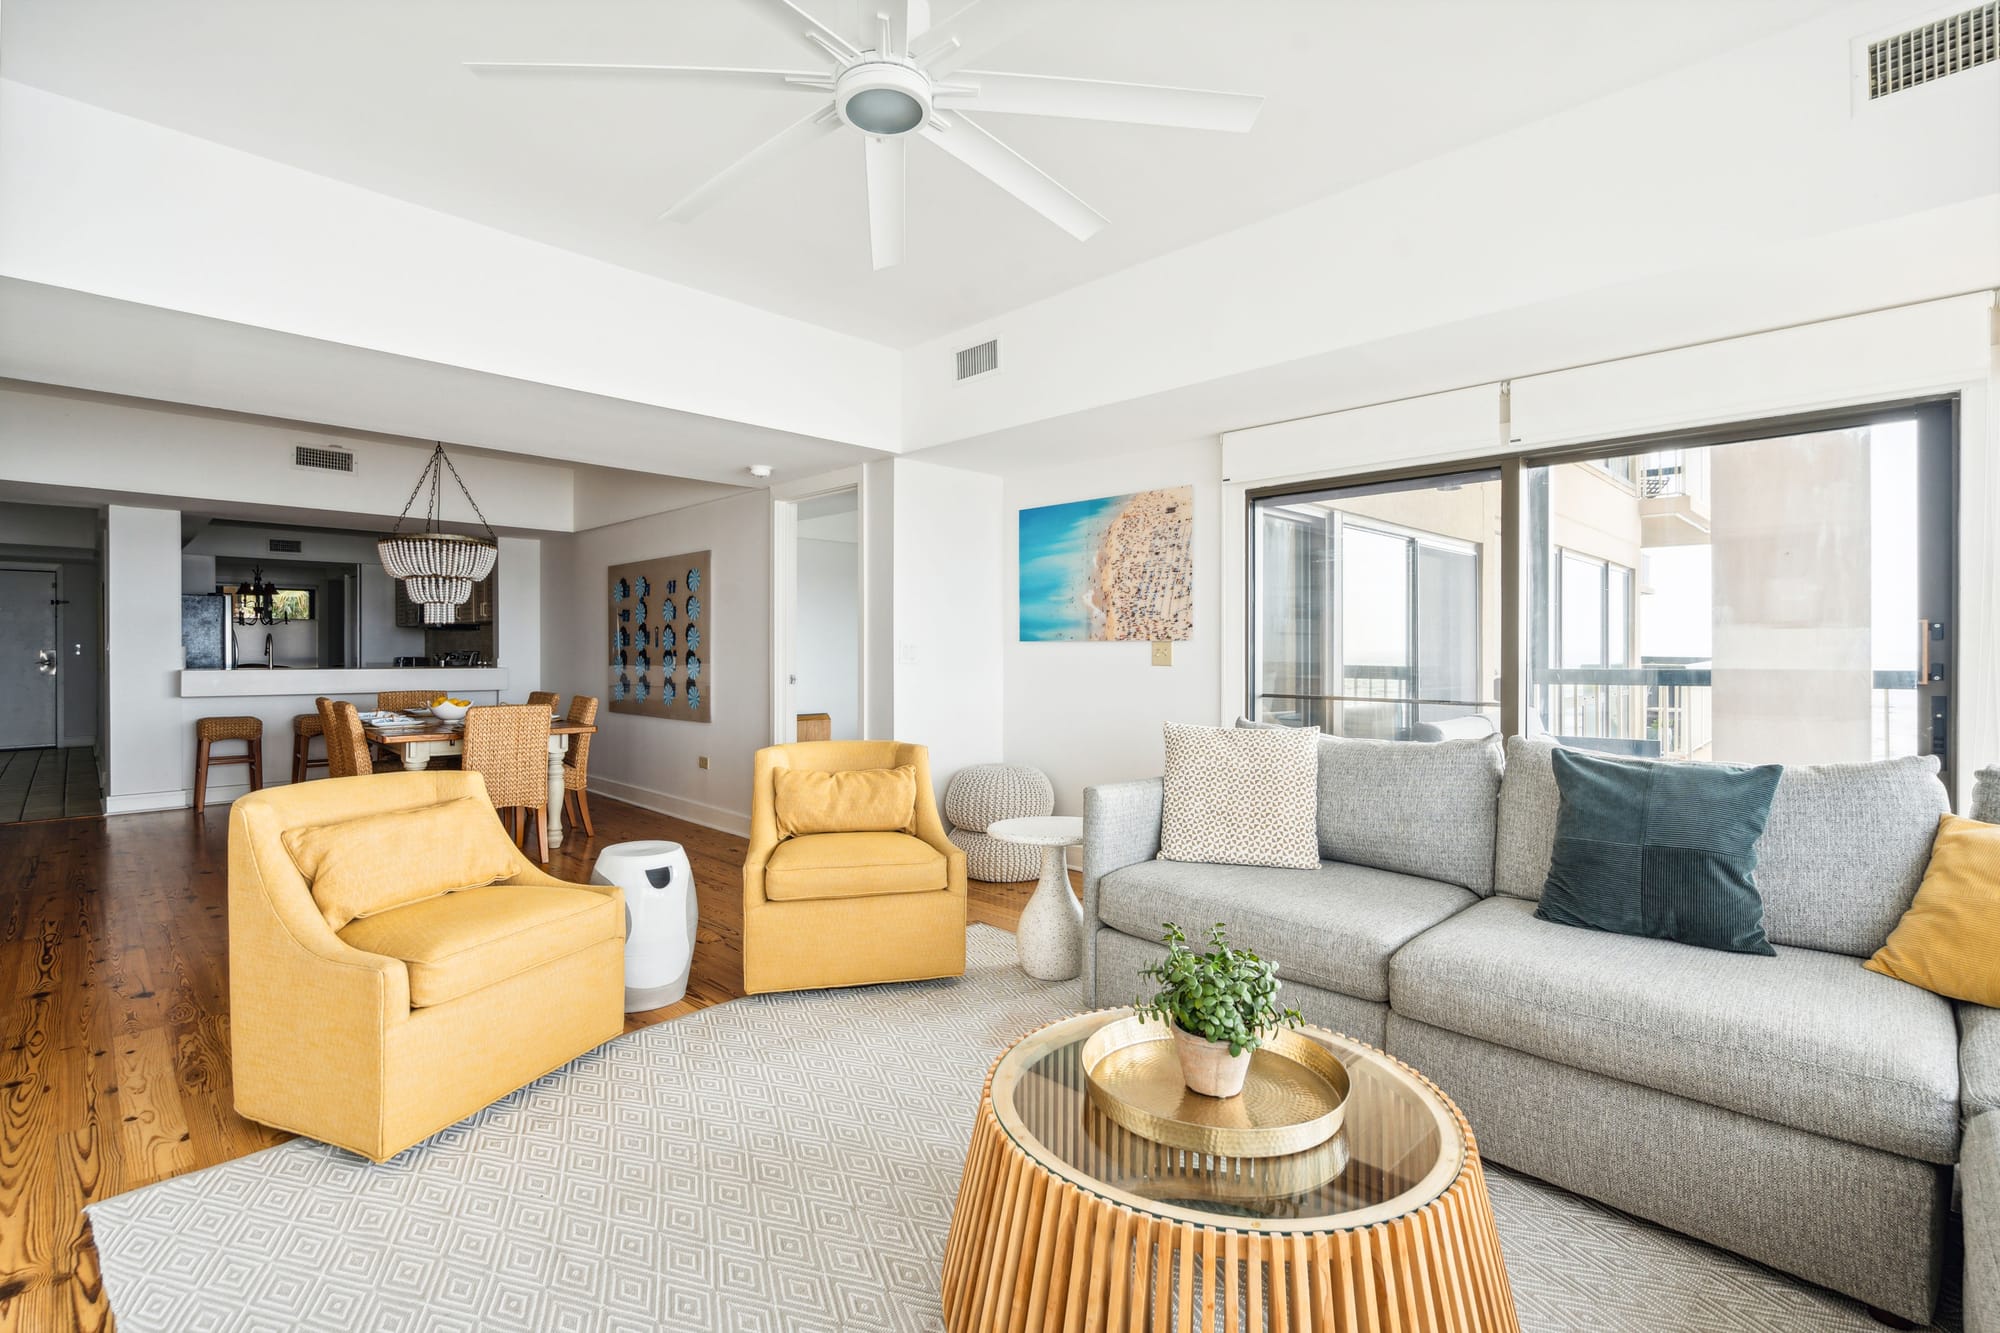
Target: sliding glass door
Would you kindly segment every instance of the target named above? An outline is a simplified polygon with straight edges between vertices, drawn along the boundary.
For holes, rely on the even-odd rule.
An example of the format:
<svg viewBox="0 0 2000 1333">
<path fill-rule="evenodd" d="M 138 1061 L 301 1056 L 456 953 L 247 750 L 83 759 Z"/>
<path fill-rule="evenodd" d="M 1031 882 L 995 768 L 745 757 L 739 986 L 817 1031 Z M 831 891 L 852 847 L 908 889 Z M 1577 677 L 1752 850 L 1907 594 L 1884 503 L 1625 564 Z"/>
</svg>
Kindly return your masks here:
<svg viewBox="0 0 2000 1333">
<path fill-rule="evenodd" d="M 1427 740 L 1494 730 L 1505 698 L 1521 732 L 1620 755 L 1734 762 L 1832 763 L 1947 750 L 1950 739 L 1955 429 L 1953 404 L 1944 401 L 1514 460 L 1435 475 L 1374 478 L 1251 497 L 1250 712 L 1254 718 L 1355 736 Z M 1502 584 L 1502 566 L 1520 569 L 1518 598 Z"/>
<path fill-rule="evenodd" d="M 1257 501 L 1254 512 L 1256 586 L 1253 717 L 1293 725 L 1314 725 L 1343 736 L 1434 740 L 1446 734 L 1488 734 L 1497 727 L 1498 590 L 1499 473 L 1489 469 L 1407 482 L 1327 489 Z"/>
<path fill-rule="evenodd" d="M 1552 733 L 1565 743 L 1618 753 L 1745 763 L 1858 761 L 1942 750 L 1949 733 L 1944 671 L 1951 591 L 1951 453 L 1949 413 L 1933 406 L 1800 431 L 1701 442 L 1525 469 L 1532 613 L 1527 733 Z"/>
</svg>

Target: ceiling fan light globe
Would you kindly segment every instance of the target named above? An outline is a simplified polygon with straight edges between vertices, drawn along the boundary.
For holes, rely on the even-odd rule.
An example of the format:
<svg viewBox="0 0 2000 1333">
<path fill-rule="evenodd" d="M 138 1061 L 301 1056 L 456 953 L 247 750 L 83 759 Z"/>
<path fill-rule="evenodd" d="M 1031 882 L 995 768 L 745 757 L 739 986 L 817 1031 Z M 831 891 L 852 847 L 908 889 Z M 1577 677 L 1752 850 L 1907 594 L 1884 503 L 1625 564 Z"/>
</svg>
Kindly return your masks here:
<svg viewBox="0 0 2000 1333">
<path fill-rule="evenodd" d="M 919 127 L 925 120 L 925 109 L 920 101 L 900 89 L 882 88 L 862 89 L 849 98 L 844 107 L 844 113 L 849 122 L 866 133 L 888 136 L 906 133 Z"/>
</svg>

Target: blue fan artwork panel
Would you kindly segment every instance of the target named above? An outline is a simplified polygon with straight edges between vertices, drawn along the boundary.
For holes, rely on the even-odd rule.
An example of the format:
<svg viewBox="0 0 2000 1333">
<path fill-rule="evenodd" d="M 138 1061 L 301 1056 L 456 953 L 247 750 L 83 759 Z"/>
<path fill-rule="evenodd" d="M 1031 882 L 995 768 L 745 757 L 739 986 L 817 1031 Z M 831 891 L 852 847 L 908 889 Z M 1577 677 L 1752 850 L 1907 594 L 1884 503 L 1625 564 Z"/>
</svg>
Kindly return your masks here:
<svg viewBox="0 0 2000 1333">
<path fill-rule="evenodd" d="M 606 579 L 608 618 L 607 694 L 612 712 L 694 722 L 710 722 L 712 694 L 710 552 L 703 551 L 608 567 Z"/>
</svg>

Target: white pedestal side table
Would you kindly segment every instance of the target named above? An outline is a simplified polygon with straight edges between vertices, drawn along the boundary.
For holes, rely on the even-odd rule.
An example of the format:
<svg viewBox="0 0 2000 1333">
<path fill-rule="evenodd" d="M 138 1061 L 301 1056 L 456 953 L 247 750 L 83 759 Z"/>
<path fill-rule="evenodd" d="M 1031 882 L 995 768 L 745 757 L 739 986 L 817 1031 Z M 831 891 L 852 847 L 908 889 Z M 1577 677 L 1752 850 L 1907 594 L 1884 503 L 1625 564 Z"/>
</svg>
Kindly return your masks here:
<svg viewBox="0 0 2000 1333">
<path fill-rule="evenodd" d="M 698 920 L 698 903 L 689 859 L 682 845 L 671 841 L 637 841 L 612 844 L 599 853 L 590 882 L 622 888 L 626 912 L 625 1013 L 643 1012 L 682 1000 L 689 981 Z"/>
<path fill-rule="evenodd" d="M 1001 841 L 1043 847 L 1043 866 L 1037 889 L 1024 908 L 1016 930 L 1020 964 L 1027 974 L 1041 980 L 1067 980 L 1080 974 L 1084 926 L 1081 907 L 1069 884 L 1065 849 L 1082 841 L 1082 821 L 1079 817 L 1045 816 L 1002 820 L 987 826 L 986 835 Z"/>
</svg>

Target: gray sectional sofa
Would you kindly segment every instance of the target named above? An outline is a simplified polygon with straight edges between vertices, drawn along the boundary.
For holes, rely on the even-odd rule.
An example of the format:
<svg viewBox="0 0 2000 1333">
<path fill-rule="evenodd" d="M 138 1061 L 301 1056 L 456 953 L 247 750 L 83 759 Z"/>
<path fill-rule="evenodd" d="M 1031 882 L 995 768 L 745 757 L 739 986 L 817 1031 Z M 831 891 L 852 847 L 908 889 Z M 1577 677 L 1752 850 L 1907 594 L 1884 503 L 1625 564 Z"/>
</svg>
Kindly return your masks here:
<svg viewBox="0 0 2000 1333">
<path fill-rule="evenodd" d="M 1160 925 L 1228 923 L 1233 941 L 1279 960 L 1287 998 L 1311 1020 L 1382 1046 L 1437 1081 L 1466 1112 L 1488 1158 L 1836 1290 L 1902 1318 L 1928 1320 L 1936 1300 L 1963 1123 L 2000 1102 L 2000 1012 L 1950 1002 L 1861 966 L 1896 924 L 1920 883 L 1946 795 L 1931 758 L 1787 769 L 1758 848 L 1757 880 L 1776 957 L 1740 955 L 1547 923 L 1532 915 L 1549 863 L 1559 801 L 1547 743 L 1519 739 L 1384 743 L 1324 738 L 1319 759 L 1320 869 L 1307 871 L 1157 861 L 1163 788 L 1159 779 L 1094 787 L 1084 797 L 1085 985 L 1097 1005 L 1129 1003 L 1142 991 L 1138 968 L 1161 955 Z M 1968 1303 L 1982 1319 L 1983 1277 L 2000 1278 L 2000 1117 L 1967 1138 Z"/>
</svg>

